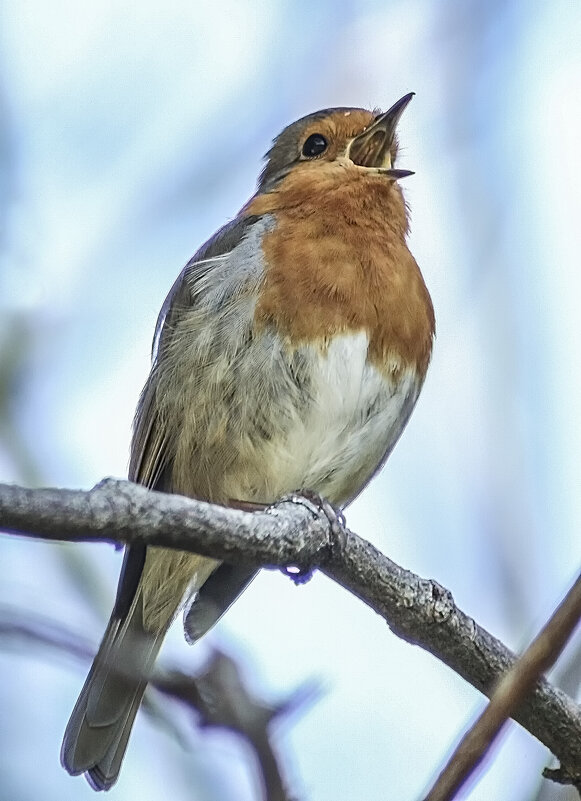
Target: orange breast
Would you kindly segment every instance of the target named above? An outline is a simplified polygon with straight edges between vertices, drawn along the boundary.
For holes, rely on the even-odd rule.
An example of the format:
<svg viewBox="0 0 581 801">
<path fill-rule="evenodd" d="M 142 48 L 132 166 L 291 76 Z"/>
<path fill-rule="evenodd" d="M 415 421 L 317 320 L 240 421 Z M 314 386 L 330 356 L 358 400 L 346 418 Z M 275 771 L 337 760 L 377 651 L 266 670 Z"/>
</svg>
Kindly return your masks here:
<svg viewBox="0 0 581 801">
<path fill-rule="evenodd" d="M 323 349 L 334 334 L 365 330 L 369 337 L 369 359 L 376 367 L 391 374 L 406 366 L 414 366 L 423 377 L 429 361 L 435 327 L 432 303 L 420 271 L 406 244 L 407 220 L 405 205 L 399 187 L 384 177 L 337 165 L 319 164 L 316 169 L 292 172 L 277 191 L 254 197 L 243 211 L 249 214 L 274 214 L 276 228 L 265 235 L 262 244 L 266 265 L 266 274 L 261 297 L 256 309 L 257 325 L 273 325 L 294 346 L 307 342 L 319 342 Z"/>
</svg>

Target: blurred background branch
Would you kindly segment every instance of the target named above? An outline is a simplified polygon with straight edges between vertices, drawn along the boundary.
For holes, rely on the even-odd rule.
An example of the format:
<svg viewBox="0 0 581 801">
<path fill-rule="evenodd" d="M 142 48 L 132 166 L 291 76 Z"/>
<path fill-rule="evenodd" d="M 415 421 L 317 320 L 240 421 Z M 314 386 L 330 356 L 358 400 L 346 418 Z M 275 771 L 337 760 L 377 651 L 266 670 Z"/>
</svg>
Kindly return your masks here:
<svg viewBox="0 0 581 801">
<path fill-rule="evenodd" d="M 313 681 L 298 688 L 287 698 L 275 704 L 268 704 L 254 696 L 246 685 L 236 659 L 214 648 L 204 668 L 195 676 L 167 666 L 159 665 L 146 694 L 143 708 L 157 725 L 169 731 L 185 749 L 189 748 L 187 735 L 175 724 L 171 707 L 160 703 L 160 694 L 184 705 L 197 727 L 224 729 L 235 734 L 249 746 L 258 770 L 260 794 L 263 801 L 292 801 L 286 789 L 273 741 L 273 724 L 283 724 L 298 711 L 313 704 L 322 691 Z M 58 623 L 36 613 L 2 607 L 0 611 L 0 644 L 2 648 L 13 647 L 33 655 L 39 647 L 49 648 L 59 655 L 70 655 L 86 664 L 92 660 L 96 649 L 89 641 Z"/>
</svg>

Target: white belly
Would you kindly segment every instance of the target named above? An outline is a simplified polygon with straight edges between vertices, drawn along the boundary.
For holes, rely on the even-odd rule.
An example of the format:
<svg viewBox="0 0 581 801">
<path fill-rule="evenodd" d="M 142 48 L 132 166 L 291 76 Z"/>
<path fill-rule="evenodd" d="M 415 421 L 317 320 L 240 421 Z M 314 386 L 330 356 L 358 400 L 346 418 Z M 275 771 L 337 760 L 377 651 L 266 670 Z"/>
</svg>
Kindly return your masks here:
<svg viewBox="0 0 581 801">
<path fill-rule="evenodd" d="M 416 372 L 411 369 L 394 370 L 394 380 L 388 379 L 367 361 L 368 339 L 364 332 L 334 338 L 324 353 L 315 348 L 303 348 L 309 363 L 309 399 L 302 409 L 289 405 L 284 409 L 287 420 L 285 436 L 261 442 L 246 469 L 247 486 L 239 487 L 240 471 L 235 474 L 231 497 L 251 498 L 268 502 L 294 490 L 305 488 L 318 492 L 336 505 L 344 506 L 358 494 L 389 454 L 408 420 L 420 390 Z M 252 470 L 252 461 L 259 468 Z"/>
</svg>

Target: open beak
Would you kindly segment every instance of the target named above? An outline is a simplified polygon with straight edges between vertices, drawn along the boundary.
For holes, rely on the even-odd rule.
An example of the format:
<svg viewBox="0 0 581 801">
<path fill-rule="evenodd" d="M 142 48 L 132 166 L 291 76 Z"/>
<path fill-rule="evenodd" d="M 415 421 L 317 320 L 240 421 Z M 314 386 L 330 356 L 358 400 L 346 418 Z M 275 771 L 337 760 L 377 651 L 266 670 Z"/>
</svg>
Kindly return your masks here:
<svg viewBox="0 0 581 801">
<path fill-rule="evenodd" d="M 352 140 L 349 146 L 347 154 L 350 160 L 356 165 L 371 169 L 395 180 L 415 174 L 411 171 L 391 168 L 391 150 L 397 125 L 403 112 L 415 94 L 411 92 L 402 97 L 386 112 L 380 115 L 367 129 Z"/>
</svg>

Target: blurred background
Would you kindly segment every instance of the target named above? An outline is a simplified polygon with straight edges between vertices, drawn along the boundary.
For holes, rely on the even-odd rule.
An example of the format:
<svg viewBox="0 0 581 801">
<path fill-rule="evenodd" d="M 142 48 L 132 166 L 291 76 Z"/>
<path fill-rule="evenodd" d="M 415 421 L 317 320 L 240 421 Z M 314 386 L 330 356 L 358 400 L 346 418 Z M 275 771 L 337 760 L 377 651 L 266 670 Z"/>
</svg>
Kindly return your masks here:
<svg viewBox="0 0 581 801">
<path fill-rule="evenodd" d="M 149 366 L 150 343 L 158 310 L 175 277 L 192 252 L 248 200 L 270 141 L 287 123 L 320 107 L 347 105 L 386 108 L 409 90 L 418 94 L 400 122 L 401 166 L 417 171 L 403 186 L 413 214 L 410 243 L 434 299 L 438 335 L 428 379 L 410 424 L 382 473 L 348 512 L 348 525 L 402 565 L 451 589 L 459 606 L 516 651 L 528 643 L 574 580 L 581 554 L 581 317 L 579 312 L 581 233 L 581 12 L 576 0 L 513 2 L 273 0 L 227 1 L 4 0 L 0 6 L 0 481 L 88 488 L 107 475 L 125 476 L 133 411 Z M 166 661 L 192 669 L 203 664 L 212 644 L 235 656 L 252 688 L 274 701 L 311 677 L 323 682 L 324 697 L 280 730 L 277 742 L 289 784 L 298 799 L 417 800 L 462 732 L 484 704 L 481 696 L 432 656 L 397 639 L 373 612 L 321 575 L 298 589 L 278 573 L 264 572 L 205 641 L 190 649 L 176 624 L 163 652 Z M 86 672 L 85 664 L 37 648 L 0 646 L 0 801 L 93 799 L 85 780 L 68 777 L 58 764 L 62 733 Z M 4 614 L 42 614 L 97 644 L 110 611 L 122 556 L 107 545 L 47 544 L 6 536 L 0 538 L 0 604 Z M 258 797 L 252 761 L 233 735 L 192 732 L 182 711 L 169 709 L 188 746 L 140 713 L 112 801 L 186 799 L 249 801 Z M 484 800 L 571 799 L 570 793 L 542 782 L 539 771 L 551 760 L 545 748 L 514 724 L 462 797 Z M 573 694 L 580 693 L 581 641 L 576 637 L 552 676 Z"/>
</svg>

